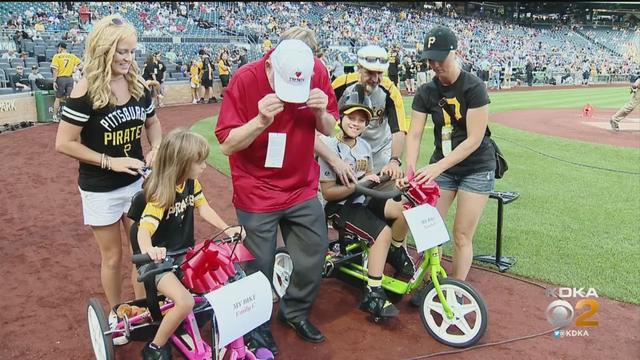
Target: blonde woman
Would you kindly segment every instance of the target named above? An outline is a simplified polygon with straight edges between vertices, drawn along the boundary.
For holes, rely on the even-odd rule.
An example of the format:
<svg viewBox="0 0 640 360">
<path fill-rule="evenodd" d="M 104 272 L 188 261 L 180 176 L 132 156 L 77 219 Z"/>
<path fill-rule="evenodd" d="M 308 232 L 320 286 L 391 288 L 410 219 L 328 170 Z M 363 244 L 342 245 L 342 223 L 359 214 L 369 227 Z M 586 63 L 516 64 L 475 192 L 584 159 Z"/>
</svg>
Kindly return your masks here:
<svg viewBox="0 0 640 360">
<path fill-rule="evenodd" d="M 97 22 L 86 40 L 84 76 L 74 88 L 63 110 L 56 140 L 56 151 L 79 160 L 79 174 L 78 183 L 83 209 L 84 224 L 90 226 L 101 253 L 101 282 L 111 308 L 121 302 L 121 260 L 122 254 L 121 223 L 126 235 L 132 223 L 126 216 L 132 196 L 142 188 L 142 178 L 139 172 L 146 165 L 151 164 L 161 141 L 161 127 L 154 108 L 150 92 L 145 86 L 134 58 L 137 44 L 136 30 L 119 15 L 110 15 Z M 152 149 L 146 156 L 146 162 L 142 152 L 141 139 L 144 133 Z M 132 280 L 137 297 L 144 296 L 144 287 L 135 282 L 135 269 L 132 273 Z M 119 345 L 127 342 L 126 337 L 114 337 L 114 344 Z M 117 318 L 112 311 L 109 316 L 109 324 L 114 324 Z"/>
</svg>

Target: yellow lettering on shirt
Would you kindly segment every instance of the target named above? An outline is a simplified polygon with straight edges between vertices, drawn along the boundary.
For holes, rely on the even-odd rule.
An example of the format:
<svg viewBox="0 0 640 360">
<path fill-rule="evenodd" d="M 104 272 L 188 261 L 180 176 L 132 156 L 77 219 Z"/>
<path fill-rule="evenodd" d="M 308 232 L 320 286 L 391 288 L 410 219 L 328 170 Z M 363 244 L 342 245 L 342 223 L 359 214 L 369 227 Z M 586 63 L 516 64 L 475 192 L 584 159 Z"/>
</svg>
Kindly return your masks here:
<svg viewBox="0 0 640 360">
<path fill-rule="evenodd" d="M 126 144 L 138 139 L 141 137 L 142 127 L 144 125 L 138 125 L 138 126 L 126 129 L 109 132 L 104 132 L 104 146 L 114 146 Z"/>
</svg>

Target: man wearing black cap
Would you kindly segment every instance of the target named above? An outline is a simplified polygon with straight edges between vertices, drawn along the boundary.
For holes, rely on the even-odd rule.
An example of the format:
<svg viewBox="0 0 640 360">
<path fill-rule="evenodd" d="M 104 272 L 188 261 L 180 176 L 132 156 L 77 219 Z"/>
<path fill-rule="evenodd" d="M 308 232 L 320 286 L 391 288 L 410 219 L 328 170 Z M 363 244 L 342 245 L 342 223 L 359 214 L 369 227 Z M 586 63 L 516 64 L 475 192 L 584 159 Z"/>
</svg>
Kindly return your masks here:
<svg viewBox="0 0 640 360">
<path fill-rule="evenodd" d="M 58 123 L 58 113 L 60 106 L 60 99 L 69 97 L 74 85 L 74 81 L 72 77 L 75 67 L 81 64 L 81 60 L 74 54 L 66 52 L 67 44 L 61 41 L 58 45 L 58 53 L 53 56 L 51 64 L 54 90 L 56 90 L 56 98 L 54 102 L 54 110 L 53 121 Z"/>
<path fill-rule="evenodd" d="M 457 37 L 448 27 L 436 26 L 429 31 L 424 40 L 424 50 L 421 57 L 428 60 L 429 65 L 435 72 L 435 76 L 431 82 L 419 88 L 413 100 L 411 123 L 406 142 L 406 152 L 407 170 L 415 169 L 427 115 L 431 115 L 434 124 L 435 148 L 430 160 L 430 164 L 416 171 L 415 178 L 419 183 L 434 181 L 440 186 L 441 195 L 437 208 L 444 219 L 455 197 L 458 196 L 456 215 L 453 228 L 454 248 L 452 277 L 465 280 L 473 258 L 472 242 L 473 236 L 486 202 L 495 182 L 495 151 L 490 139 L 490 132 L 487 126 L 489 98 L 483 80 L 462 69 L 457 61 Z"/>
</svg>

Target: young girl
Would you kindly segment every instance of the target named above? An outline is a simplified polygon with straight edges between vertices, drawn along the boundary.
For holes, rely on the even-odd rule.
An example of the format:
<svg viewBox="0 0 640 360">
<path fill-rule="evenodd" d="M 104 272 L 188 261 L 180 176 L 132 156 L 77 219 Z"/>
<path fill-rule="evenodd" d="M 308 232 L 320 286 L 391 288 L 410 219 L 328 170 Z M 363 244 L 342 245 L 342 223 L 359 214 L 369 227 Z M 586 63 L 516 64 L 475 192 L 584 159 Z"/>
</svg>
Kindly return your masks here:
<svg viewBox="0 0 640 360">
<path fill-rule="evenodd" d="M 209 153 L 209 146 L 204 137 L 184 129 L 175 129 L 162 140 L 154 165 L 154 169 L 143 188 L 147 204 L 141 217 L 138 233 L 138 242 L 141 253 L 146 253 L 155 261 L 159 261 L 166 256 L 167 251 L 174 251 L 194 246 L 194 213 L 198 213 L 210 224 L 220 229 L 226 229 L 227 225 L 209 205 L 202 191 L 201 186 L 197 179 L 206 167 L 205 161 Z M 156 276 L 155 280 L 158 291 L 174 301 L 175 305 L 164 317 L 152 342 L 147 344 L 142 352 L 143 359 L 170 359 L 171 349 L 167 342 L 178 326 L 192 310 L 194 303 L 192 296 L 173 273 L 167 272 Z M 227 229 L 228 235 L 233 235 L 233 231 Z"/>
<path fill-rule="evenodd" d="M 200 87 L 202 75 L 201 72 L 202 68 L 202 64 L 199 60 L 193 60 L 189 66 L 190 76 L 191 81 L 190 84 L 192 90 L 193 104 L 197 104 L 199 97 L 198 92 Z"/>
</svg>

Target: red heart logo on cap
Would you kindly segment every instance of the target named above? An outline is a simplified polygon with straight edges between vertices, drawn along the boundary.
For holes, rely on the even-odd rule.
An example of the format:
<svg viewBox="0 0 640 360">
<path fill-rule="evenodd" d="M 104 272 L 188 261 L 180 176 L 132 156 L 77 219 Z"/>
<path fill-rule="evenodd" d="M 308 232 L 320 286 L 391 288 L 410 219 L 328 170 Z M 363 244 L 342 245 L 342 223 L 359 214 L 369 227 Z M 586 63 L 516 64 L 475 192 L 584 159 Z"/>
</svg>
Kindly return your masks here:
<svg viewBox="0 0 640 360">
<path fill-rule="evenodd" d="M 301 72 L 299 71 L 295 73 L 295 74 L 298 79 L 301 75 Z"/>
</svg>

